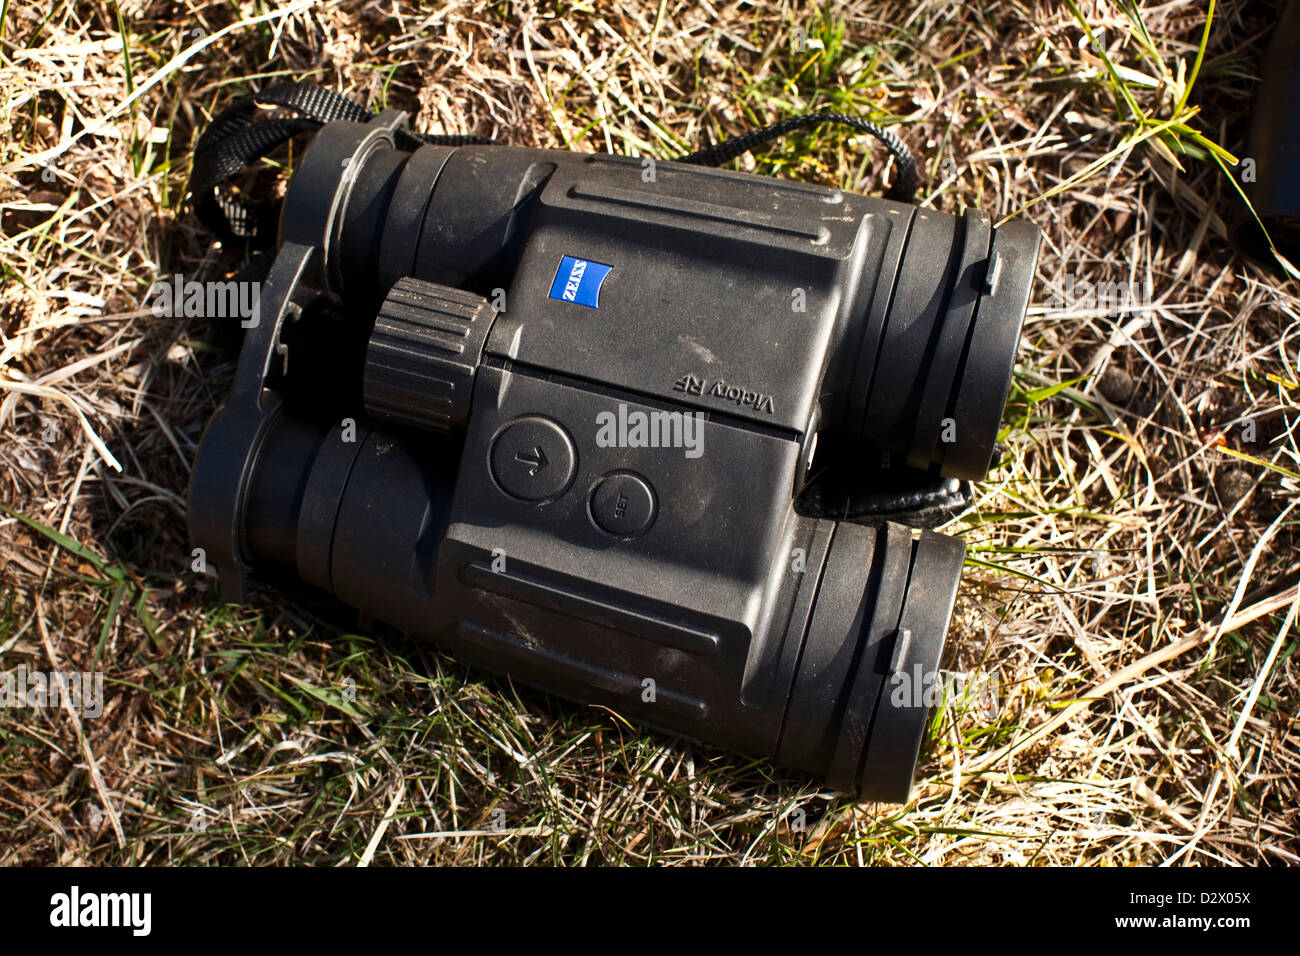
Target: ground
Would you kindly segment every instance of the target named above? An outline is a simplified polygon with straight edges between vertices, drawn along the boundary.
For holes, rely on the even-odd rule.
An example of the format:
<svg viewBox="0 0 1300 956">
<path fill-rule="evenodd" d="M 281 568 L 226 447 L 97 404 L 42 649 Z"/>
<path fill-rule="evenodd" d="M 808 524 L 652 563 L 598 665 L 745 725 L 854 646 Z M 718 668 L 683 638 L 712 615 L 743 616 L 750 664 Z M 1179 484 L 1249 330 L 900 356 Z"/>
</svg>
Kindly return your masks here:
<svg viewBox="0 0 1300 956">
<path fill-rule="evenodd" d="M 162 2 L 9 2 L 0 39 L 5 132 L 0 180 L 0 505 L 0 653 L 4 670 L 104 672 L 104 713 L 45 708 L 0 708 L 0 863 L 651 863 L 1204 864 L 1297 862 L 1300 749 L 1296 704 L 1297 288 L 1276 263 L 1246 260 L 1234 246 L 1252 82 L 1278 15 L 1266 3 L 1218 3 L 1207 32 L 1207 3 L 836 3 L 462 4 Z M 516 143 L 669 158 L 753 126 L 823 106 L 888 124 L 919 157 L 924 204 L 1031 218 L 1046 235 L 996 468 L 977 488 L 974 507 L 947 527 L 971 548 L 952 631 L 954 692 L 936 712 L 909 805 L 857 805 L 763 762 L 636 731 L 611 712 L 564 703 L 464 667 L 429 647 L 361 625 L 346 632 L 285 601 L 229 607 L 191 566 L 183 499 L 198 436 L 231 381 L 232 359 L 202 319 L 155 318 L 141 303 L 158 276 L 225 277 L 240 265 L 239 249 L 215 245 L 184 200 L 192 146 L 208 119 L 239 94 L 277 79 L 311 79 L 371 105 L 407 108 L 424 131 L 488 135 Z M 791 136 L 738 168 L 880 193 L 894 172 L 875 141 L 831 129 Z"/>
</svg>

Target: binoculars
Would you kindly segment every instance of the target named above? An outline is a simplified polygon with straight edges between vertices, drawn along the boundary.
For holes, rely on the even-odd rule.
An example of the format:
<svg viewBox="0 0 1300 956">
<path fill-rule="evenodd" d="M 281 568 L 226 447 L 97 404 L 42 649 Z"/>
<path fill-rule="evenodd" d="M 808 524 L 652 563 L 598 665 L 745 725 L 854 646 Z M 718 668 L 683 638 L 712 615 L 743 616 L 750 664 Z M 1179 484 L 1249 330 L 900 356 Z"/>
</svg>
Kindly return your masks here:
<svg viewBox="0 0 1300 956">
<path fill-rule="evenodd" d="M 831 788 L 874 801 L 907 801 L 965 555 L 959 539 L 882 518 L 860 503 L 886 491 L 901 515 L 989 469 L 1038 256 L 1039 230 L 1024 221 L 996 227 L 977 210 L 958 216 L 824 187 L 673 162 L 505 146 L 396 146 L 407 116 L 389 109 L 367 122 L 328 122 L 303 155 L 283 201 L 274 260 L 260 288 L 258 322 L 246 331 L 229 399 L 209 422 L 194 464 L 188 502 L 189 531 L 228 600 L 245 601 L 252 581 L 319 592 L 478 665 L 581 703 L 603 705 L 641 724 L 823 777 Z"/>
</svg>

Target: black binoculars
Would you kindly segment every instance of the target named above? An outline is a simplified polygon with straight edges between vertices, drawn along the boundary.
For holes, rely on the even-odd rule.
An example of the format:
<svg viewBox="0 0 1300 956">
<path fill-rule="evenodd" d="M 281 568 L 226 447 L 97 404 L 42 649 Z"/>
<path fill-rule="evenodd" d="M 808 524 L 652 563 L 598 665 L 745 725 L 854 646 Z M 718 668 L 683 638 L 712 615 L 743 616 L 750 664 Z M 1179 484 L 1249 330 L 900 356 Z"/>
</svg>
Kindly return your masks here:
<svg viewBox="0 0 1300 956">
<path fill-rule="evenodd" d="M 989 469 L 1038 254 L 1039 230 L 1019 220 L 996 228 L 977 210 L 957 216 L 825 187 L 665 161 L 504 146 L 396 146 L 406 114 L 387 110 L 366 123 L 327 123 L 303 155 L 283 201 L 275 258 L 260 288 L 258 322 L 246 331 L 230 397 L 209 422 L 192 472 L 189 530 L 229 600 L 245 600 L 250 579 L 317 590 L 473 663 L 579 702 L 606 706 L 638 723 L 803 770 L 865 800 L 906 801 L 931 709 L 922 684 L 937 673 L 965 554 L 960 540 L 886 519 L 861 502 L 886 493 L 901 515 Z"/>
</svg>

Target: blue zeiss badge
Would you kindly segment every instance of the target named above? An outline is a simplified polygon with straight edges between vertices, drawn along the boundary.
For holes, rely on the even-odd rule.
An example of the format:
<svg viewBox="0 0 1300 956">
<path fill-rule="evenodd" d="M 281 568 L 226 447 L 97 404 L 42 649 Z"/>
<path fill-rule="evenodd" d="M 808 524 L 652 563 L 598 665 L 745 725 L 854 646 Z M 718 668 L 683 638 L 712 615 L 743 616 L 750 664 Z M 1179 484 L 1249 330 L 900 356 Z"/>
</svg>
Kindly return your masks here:
<svg viewBox="0 0 1300 956">
<path fill-rule="evenodd" d="M 594 309 L 598 307 L 598 299 L 601 285 L 611 270 L 611 266 L 569 256 L 563 256 L 553 281 L 549 294 L 550 298 L 571 302 Z"/>
</svg>

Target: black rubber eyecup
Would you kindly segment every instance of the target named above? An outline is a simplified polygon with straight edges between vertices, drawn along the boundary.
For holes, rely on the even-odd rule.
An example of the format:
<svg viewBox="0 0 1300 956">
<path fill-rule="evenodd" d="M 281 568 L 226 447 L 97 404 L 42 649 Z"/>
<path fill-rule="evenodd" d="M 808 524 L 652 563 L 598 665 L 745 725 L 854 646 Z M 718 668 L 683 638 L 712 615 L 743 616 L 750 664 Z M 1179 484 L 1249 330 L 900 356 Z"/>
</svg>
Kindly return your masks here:
<svg viewBox="0 0 1300 956">
<path fill-rule="evenodd" d="M 941 444 L 943 475 L 978 480 L 987 475 L 1012 378 L 1018 342 L 1029 300 L 1041 236 L 1039 229 L 1028 221 L 1016 220 L 995 229 L 989 255 L 989 265 L 971 327 L 967 348 L 953 393 L 951 442 Z"/>
<path fill-rule="evenodd" d="M 941 692 L 939 666 L 965 553 L 961 540 L 925 531 L 916 539 L 907 527 L 889 522 L 877 530 L 842 522 L 836 528 L 790 695 L 776 760 L 825 777 L 831 789 L 879 802 L 906 802 L 931 709 Z"/>
</svg>

